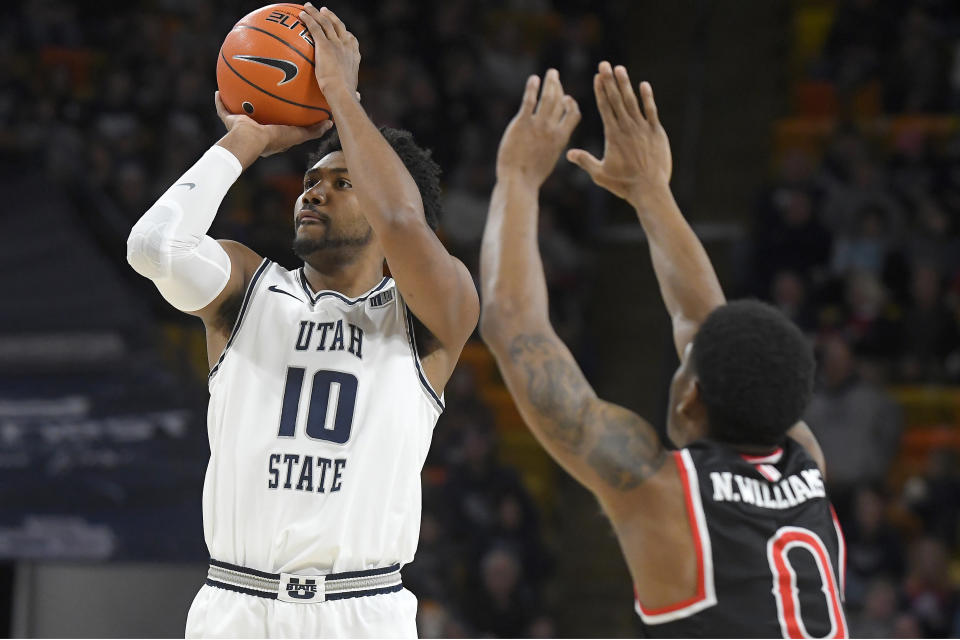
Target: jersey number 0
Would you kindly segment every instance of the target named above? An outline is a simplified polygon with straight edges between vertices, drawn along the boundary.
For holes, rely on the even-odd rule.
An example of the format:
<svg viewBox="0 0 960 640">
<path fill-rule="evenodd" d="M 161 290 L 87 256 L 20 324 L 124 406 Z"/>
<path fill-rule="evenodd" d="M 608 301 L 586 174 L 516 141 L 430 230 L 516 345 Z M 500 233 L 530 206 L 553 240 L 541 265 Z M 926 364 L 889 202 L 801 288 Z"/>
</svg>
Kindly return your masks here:
<svg viewBox="0 0 960 640">
<path fill-rule="evenodd" d="M 358 377 L 345 372 L 326 370 L 319 370 L 314 374 L 310 393 L 309 404 L 306 419 L 306 435 L 311 438 L 341 444 L 346 443 L 349 439 L 352 428 L 358 385 Z M 301 395 L 306 370 L 301 367 L 288 367 L 282 406 L 278 437 L 295 437 Z"/>
</svg>

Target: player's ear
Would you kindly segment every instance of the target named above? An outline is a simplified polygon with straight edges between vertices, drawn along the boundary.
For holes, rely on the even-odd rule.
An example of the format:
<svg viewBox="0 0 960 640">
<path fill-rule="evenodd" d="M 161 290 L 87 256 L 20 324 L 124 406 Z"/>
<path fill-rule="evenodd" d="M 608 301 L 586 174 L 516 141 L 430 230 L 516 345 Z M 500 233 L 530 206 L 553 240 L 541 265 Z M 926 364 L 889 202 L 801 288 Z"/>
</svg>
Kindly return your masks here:
<svg viewBox="0 0 960 640">
<path fill-rule="evenodd" d="M 689 420 L 698 423 L 704 422 L 706 418 L 706 411 L 701 398 L 698 378 L 692 375 L 680 391 L 680 398 L 677 409 L 679 413 Z"/>
</svg>

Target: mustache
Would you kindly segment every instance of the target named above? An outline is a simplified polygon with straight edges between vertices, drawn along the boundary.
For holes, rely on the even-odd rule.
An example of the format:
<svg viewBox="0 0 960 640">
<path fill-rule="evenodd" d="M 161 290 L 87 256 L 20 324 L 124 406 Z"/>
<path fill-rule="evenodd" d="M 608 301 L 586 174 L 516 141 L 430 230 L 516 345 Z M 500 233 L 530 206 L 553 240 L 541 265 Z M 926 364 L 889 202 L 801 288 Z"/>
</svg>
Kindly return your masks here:
<svg viewBox="0 0 960 640">
<path fill-rule="evenodd" d="M 324 213 L 313 207 L 309 206 L 303 206 L 298 212 L 296 218 L 296 226 L 300 226 L 306 214 L 317 218 L 326 223 L 330 223 L 330 218 L 328 214 Z"/>
</svg>

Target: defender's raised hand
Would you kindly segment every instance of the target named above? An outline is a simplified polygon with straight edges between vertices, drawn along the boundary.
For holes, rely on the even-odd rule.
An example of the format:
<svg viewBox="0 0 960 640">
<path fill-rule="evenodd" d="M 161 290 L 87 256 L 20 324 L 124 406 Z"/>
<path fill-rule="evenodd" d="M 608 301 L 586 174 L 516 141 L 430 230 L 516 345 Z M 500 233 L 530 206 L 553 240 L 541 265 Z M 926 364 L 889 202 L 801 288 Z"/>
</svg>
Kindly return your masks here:
<svg viewBox="0 0 960 640">
<path fill-rule="evenodd" d="M 538 187 L 545 181 L 555 166 L 561 152 L 567 144 L 573 130 L 580 121 L 580 111 L 576 102 L 570 95 L 564 95 L 557 70 L 549 69 L 545 76 L 542 93 L 538 101 L 537 94 L 541 84 L 540 78 L 534 74 L 528 79 L 520 109 L 506 129 L 500 144 L 497 159 L 497 177 L 503 179 L 512 175 L 528 180 Z"/>
<path fill-rule="evenodd" d="M 642 82 L 639 87 L 643 111 L 640 107 L 625 67 L 618 65 L 614 70 L 608 61 L 600 62 L 598 73 L 594 77 L 594 89 L 604 128 L 604 159 L 599 160 L 585 150 L 572 148 L 567 154 L 567 159 L 585 170 L 595 183 L 627 201 L 636 208 L 641 209 L 644 195 L 658 189 L 668 187 L 672 170 L 672 159 L 668 138 L 659 121 L 652 88 L 648 82 Z"/>
<path fill-rule="evenodd" d="M 325 94 L 335 85 L 342 84 L 352 94 L 356 94 L 360 56 L 358 39 L 347 29 L 342 21 L 329 9 L 325 7 L 318 9 L 310 3 L 306 3 L 304 10 L 298 15 L 310 32 L 315 44 L 315 74 L 321 91 Z"/>
</svg>

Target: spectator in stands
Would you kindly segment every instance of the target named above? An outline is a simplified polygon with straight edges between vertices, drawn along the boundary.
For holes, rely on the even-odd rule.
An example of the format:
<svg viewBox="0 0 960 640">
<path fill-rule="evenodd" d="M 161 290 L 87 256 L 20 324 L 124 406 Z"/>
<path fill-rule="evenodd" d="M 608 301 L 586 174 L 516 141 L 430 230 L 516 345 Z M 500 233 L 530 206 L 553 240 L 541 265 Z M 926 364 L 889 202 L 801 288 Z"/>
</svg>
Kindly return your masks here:
<svg viewBox="0 0 960 640">
<path fill-rule="evenodd" d="M 886 501 L 879 490 L 862 486 L 855 493 L 853 517 L 845 529 L 847 548 L 847 599 L 850 604 L 868 606 L 869 590 L 868 584 L 873 577 L 884 577 L 897 581 L 903 576 L 905 561 L 904 547 L 899 534 L 886 518 Z"/>
<path fill-rule="evenodd" d="M 908 261 L 912 264 L 921 263 L 930 264 L 942 273 L 953 273 L 960 265 L 960 239 L 953 228 L 953 223 L 947 211 L 932 196 L 922 198 L 917 204 L 914 210 L 914 221 L 905 246 Z"/>
<path fill-rule="evenodd" d="M 944 542 L 935 538 L 925 537 L 917 540 L 910 546 L 908 558 L 908 569 L 903 596 L 908 611 L 916 617 L 925 637 L 949 637 L 954 630 L 960 602 L 957 589 L 952 583 L 949 576 L 949 552 Z"/>
<path fill-rule="evenodd" d="M 892 358 L 898 353 L 901 346 L 900 337 L 899 315 L 897 309 L 890 299 L 887 291 L 877 275 L 869 271 L 852 271 L 846 278 L 844 318 L 842 325 L 843 334 L 862 357 L 870 360 L 872 364 Z"/>
<path fill-rule="evenodd" d="M 955 315 L 950 310 L 941 295 L 941 277 L 937 269 L 930 264 L 918 264 L 914 269 L 912 278 L 911 303 L 906 312 L 903 323 L 904 339 L 900 373 L 903 379 L 910 382 L 943 380 L 946 375 L 947 360 L 957 349 L 960 342 Z"/>
<path fill-rule="evenodd" d="M 418 637 L 423 638 L 467 638 L 472 636 L 464 623 L 456 616 L 451 608 L 438 601 L 427 598 L 419 600 L 418 605 L 417 621 Z"/>
<path fill-rule="evenodd" d="M 865 204 L 858 213 L 851 233 L 842 235 L 834 242 L 832 262 L 832 269 L 835 274 L 843 276 L 853 271 L 867 271 L 879 276 L 882 272 L 886 261 L 890 239 L 883 210 L 875 204 Z"/>
<path fill-rule="evenodd" d="M 873 579 L 867 586 L 862 609 L 852 612 L 849 617 L 851 637 L 860 638 L 893 638 L 897 614 L 897 600 L 898 596 L 895 584 L 888 578 L 882 577 Z"/>
<path fill-rule="evenodd" d="M 886 74 L 885 83 L 886 92 L 884 102 L 887 111 L 913 113 L 938 110 L 944 106 L 947 90 L 945 68 L 947 63 L 946 54 L 939 30 L 933 20 L 921 6 L 912 6 L 900 24 L 899 45 L 893 56 L 892 64 Z"/>
<path fill-rule="evenodd" d="M 809 335 L 816 327 L 816 319 L 807 299 L 806 285 L 800 275 L 793 271 L 788 270 L 777 273 L 773 280 L 770 297 L 773 304 L 802 330 Z"/>
<path fill-rule="evenodd" d="M 471 593 L 471 623 L 480 634 L 503 638 L 514 638 L 525 636 L 536 616 L 537 603 L 532 590 L 524 581 L 521 564 L 516 554 L 507 547 L 494 547 L 486 552 L 481 559 L 481 581 L 478 589 Z"/>
<path fill-rule="evenodd" d="M 769 292 L 770 281 L 774 274 L 784 270 L 792 270 L 818 280 L 818 273 L 823 270 L 829 261 L 832 239 L 816 217 L 813 206 L 812 196 L 807 190 L 794 188 L 782 188 L 771 195 L 768 208 L 761 209 L 753 236 L 753 274 L 756 280 L 755 291 Z"/>
<path fill-rule="evenodd" d="M 477 563 L 491 542 L 500 522 L 501 514 L 501 501 L 510 496 L 518 502 L 522 514 L 529 514 L 533 509 L 532 501 L 523 486 L 515 470 L 500 463 L 494 455 L 493 433 L 488 429 L 472 425 L 463 429 L 460 456 L 460 460 L 451 466 L 446 487 L 448 526 L 451 534 L 464 543 L 471 563 Z M 523 515 L 529 520 L 533 516 Z"/>
<path fill-rule="evenodd" d="M 855 233 L 862 224 L 866 212 L 878 217 L 882 230 L 894 237 L 902 227 L 903 216 L 900 205 L 890 192 L 883 171 L 875 159 L 862 155 L 865 151 L 857 146 L 856 138 L 852 137 L 848 142 L 852 147 L 845 152 L 852 154 L 848 157 L 840 156 L 837 161 L 844 164 L 838 165 L 838 179 L 827 181 L 827 192 L 823 207 L 823 223 L 834 234 L 846 235 Z"/>
<path fill-rule="evenodd" d="M 921 519 L 924 531 L 945 541 L 954 543 L 960 531 L 960 472 L 956 452 L 944 449 L 934 449 L 930 453 L 923 473 L 908 479 L 904 485 L 904 500 L 909 509 Z"/>
<path fill-rule="evenodd" d="M 882 485 L 899 441 L 901 426 L 900 410 L 883 389 L 860 376 L 850 345 L 842 338 L 836 336 L 825 339 L 821 349 L 821 373 L 819 383 L 804 417 L 819 440 L 827 461 L 826 480 L 842 520 L 849 521 L 851 503 L 856 487 L 872 484 Z"/>
<path fill-rule="evenodd" d="M 839 5 L 833 25 L 829 33 L 825 49 L 825 56 L 830 65 L 832 75 L 843 93 L 872 78 L 876 77 L 881 67 L 883 54 L 894 32 L 895 27 L 894 18 L 889 12 L 887 3 L 877 0 L 847 0 Z"/>
<path fill-rule="evenodd" d="M 904 639 L 911 639 L 925 637 L 920 621 L 917 616 L 912 613 L 905 612 L 899 614 L 894 621 L 894 628 L 893 638 Z"/>
<path fill-rule="evenodd" d="M 537 517 L 537 513 L 532 504 L 524 496 L 507 493 L 500 498 L 497 522 L 490 536 L 491 544 L 514 549 L 520 561 L 524 575 L 530 584 L 539 588 L 552 572 L 552 559 L 544 547 Z"/>
</svg>

